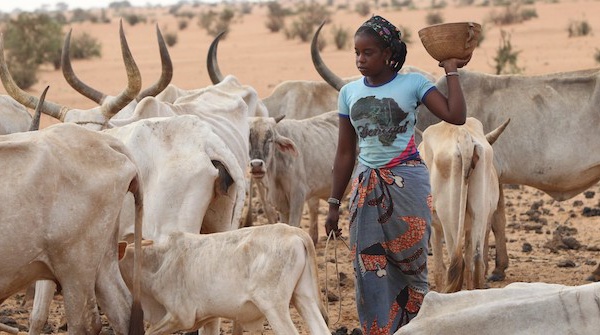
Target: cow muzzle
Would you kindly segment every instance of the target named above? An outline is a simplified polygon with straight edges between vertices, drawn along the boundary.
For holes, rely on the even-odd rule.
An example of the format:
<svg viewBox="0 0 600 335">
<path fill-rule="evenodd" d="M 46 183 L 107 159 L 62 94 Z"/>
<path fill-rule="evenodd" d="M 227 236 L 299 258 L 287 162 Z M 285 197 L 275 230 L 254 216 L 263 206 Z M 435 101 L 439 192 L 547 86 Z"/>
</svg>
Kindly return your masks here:
<svg viewBox="0 0 600 335">
<path fill-rule="evenodd" d="M 266 166 L 263 160 L 261 159 L 252 159 L 250 162 L 250 174 L 252 178 L 254 178 L 258 179 L 263 178 L 266 173 Z"/>
</svg>

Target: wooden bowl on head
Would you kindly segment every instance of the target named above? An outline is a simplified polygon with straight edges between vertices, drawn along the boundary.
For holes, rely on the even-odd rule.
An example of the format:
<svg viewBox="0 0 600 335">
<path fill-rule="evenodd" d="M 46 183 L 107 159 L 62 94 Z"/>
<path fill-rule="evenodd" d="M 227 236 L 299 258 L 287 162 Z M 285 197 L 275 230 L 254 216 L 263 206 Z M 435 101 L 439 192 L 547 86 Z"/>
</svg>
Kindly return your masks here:
<svg viewBox="0 0 600 335">
<path fill-rule="evenodd" d="M 440 62 L 444 60 L 452 58 L 465 59 L 471 55 L 478 43 L 481 32 L 481 25 L 473 22 L 456 22 L 454 23 L 445 23 L 433 25 L 421 29 L 418 33 L 422 43 L 428 53 L 435 59 Z"/>
</svg>

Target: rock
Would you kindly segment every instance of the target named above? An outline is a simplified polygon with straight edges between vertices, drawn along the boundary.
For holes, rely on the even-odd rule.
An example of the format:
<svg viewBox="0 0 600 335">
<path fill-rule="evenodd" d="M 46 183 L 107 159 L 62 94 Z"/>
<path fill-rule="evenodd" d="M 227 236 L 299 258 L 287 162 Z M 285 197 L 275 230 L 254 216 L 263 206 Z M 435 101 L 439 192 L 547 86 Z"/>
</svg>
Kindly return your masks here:
<svg viewBox="0 0 600 335">
<path fill-rule="evenodd" d="M 571 260 L 561 260 L 563 261 L 559 261 L 557 265 L 559 267 L 574 267 L 577 265 Z"/>
<path fill-rule="evenodd" d="M 522 252 L 526 252 L 527 253 L 532 251 L 533 249 L 531 244 L 527 242 L 525 242 L 524 244 L 523 242 L 522 248 Z"/>
</svg>

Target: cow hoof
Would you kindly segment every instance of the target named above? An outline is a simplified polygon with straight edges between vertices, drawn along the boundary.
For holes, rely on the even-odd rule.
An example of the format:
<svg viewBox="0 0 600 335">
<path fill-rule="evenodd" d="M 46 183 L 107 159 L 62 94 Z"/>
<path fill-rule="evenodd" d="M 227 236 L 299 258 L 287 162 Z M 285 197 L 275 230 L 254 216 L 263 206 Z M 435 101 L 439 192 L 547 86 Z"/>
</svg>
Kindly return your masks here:
<svg viewBox="0 0 600 335">
<path fill-rule="evenodd" d="M 505 278 L 505 274 L 501 274 L 493 273 L 488 277 L 488 281 L 495 282 L 503 281 Z"/>
</svg>

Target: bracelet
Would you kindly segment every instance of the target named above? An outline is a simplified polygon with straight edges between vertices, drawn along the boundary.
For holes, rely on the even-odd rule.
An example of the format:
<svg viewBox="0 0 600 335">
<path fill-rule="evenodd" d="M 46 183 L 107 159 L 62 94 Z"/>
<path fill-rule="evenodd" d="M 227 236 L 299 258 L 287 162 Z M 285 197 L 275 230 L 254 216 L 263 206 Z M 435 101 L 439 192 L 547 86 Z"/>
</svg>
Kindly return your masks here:
<svg viewBox="0 0 600 335">
<path fill-rule="evenodd" d="M 341 201 L 338 199 L 334 198 L 330 198 L 326 201 L 330 204 L 339 206 L 341 205 Z"/>
<path fill-rule="evenodd" d="M 446 77 L 453 76 L 459 76 L 459 73 L 455 71 L 451 72 L 446 73 Z"/>
</svg>

